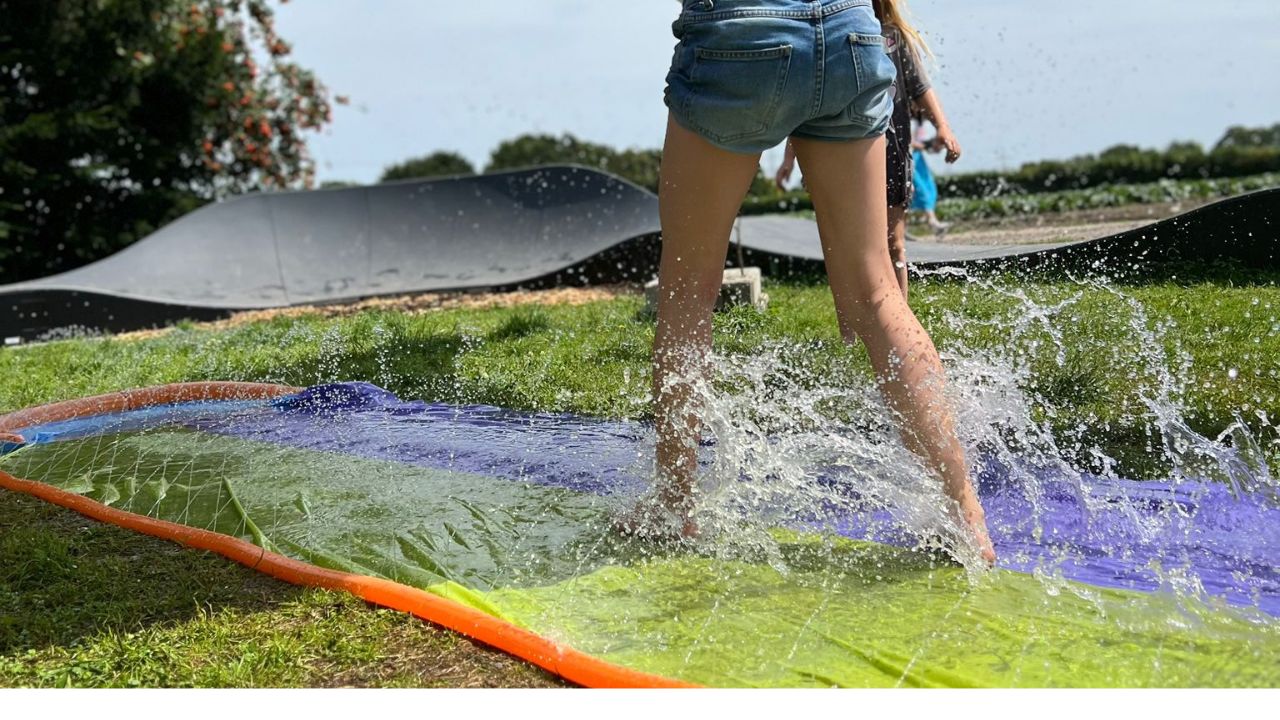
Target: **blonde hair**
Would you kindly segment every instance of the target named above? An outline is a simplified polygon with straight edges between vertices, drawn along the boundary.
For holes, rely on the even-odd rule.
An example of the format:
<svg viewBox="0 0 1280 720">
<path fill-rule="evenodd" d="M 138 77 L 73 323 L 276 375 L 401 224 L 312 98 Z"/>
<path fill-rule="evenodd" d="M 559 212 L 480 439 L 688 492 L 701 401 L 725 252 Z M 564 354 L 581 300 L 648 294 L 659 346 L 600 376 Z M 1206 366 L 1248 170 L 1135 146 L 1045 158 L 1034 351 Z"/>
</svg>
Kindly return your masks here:
<svg viewBox="0 0 1280 720">
<path fill-rule="evenodd" d="M 906 0 L 873 0 L 874 11 L 882 25 L 892 25 L 898 29 L 909 49 L 918 56 L 933 58 L 933 53 L 921 34 L 910 22 L 909 13 L 906 8 Z"/>
</svg>

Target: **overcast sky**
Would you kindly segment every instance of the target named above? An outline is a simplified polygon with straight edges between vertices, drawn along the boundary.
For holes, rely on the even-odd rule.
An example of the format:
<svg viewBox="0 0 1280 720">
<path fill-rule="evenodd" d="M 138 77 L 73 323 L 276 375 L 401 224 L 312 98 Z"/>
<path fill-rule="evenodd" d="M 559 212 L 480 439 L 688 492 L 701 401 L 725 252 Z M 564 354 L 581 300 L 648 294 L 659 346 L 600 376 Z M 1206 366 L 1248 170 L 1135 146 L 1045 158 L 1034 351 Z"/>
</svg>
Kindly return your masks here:
<svg viewBox="0 0 1280 720">
<path fill-rule="evenodd" d="M 333 126 L 311 142 L 321 178 L 373 182 L 387 164 L 440 149 L 456 150 L 481 166 L 499 141 L 528 132 L 565 133 L 618 147 L 659 147 L 664 129 L 663 82 L 674 44 L 669 25 L 680 8 L 671 0 L 510 0 L 490 3 L 435 0 L 295 0 L 279 8 L 278 28 L 294 46 L 297 59 L 353 104 L 336 110 Z M 967 153 L 958 170 L 995 169 L 1028 161 L 1096 151 L 1121 142 L 1159 147 L 1183 138 L 1212 144 L 1228 125 L 1280 123 L 1280 0 L 915 0 L 910 6 L 937 53 L 936 86 Z M 777 164 L 776 151 L 764 163 Z"/>
</svg>

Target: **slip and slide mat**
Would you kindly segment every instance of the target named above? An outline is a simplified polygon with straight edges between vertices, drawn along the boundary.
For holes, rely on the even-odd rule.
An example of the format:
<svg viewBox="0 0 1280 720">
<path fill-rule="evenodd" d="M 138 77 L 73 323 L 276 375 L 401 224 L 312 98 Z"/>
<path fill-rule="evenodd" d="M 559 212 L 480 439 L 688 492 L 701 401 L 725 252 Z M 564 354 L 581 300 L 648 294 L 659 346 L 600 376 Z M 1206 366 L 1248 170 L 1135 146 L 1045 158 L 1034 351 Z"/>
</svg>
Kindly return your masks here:
<svg viewBox="0 0 1280 720">
<path fill-rule="evenodd" d="M 1083 481 L 985 459 L 978 480 L 1001 561 L 996 571 L 973 573 L 930 551 L 896 522 L 898 508 L 860 498 L 856 474 L 835 466 L 815 467 L 801 480 L 822 489 L 825 507 L 788 507 L 744 516 L 752 543 L 663 543 L 614 532 L 616 515 L 646 491 L 651 430 L 644 425 L 485 407 L 407 403 L 369 384 L 337 384 L 305 389 L 234 383 L 200 383 L 133 391 L 26 410 L 0 418 L 0 487 L 36 496 L 107 522 L 212 551 L 289 582 L 345 590 L 380 605 L 409 612 L 535 663 L 571 681 L 590 686 L 1280 686 L 1280 504 L 1270 492 L 1219 481 L 1140 482 L 1089 476 Z"/>
</svg>

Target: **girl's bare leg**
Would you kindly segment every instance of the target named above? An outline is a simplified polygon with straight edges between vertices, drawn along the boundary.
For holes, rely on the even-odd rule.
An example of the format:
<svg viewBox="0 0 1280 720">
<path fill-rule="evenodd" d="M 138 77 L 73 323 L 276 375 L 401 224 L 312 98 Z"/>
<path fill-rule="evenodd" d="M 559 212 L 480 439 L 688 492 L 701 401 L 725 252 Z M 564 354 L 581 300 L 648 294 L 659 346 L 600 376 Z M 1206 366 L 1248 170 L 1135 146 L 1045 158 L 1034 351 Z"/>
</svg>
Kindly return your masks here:
<svg viewBox="0 0 1280 720">
<path fill-rule="evenodd" d="M 653 372 L 657 441 L 658 498 L 663 507 L 681 519 L 685 536 L 698 532 L 690 519 L 697 466 L 696 453 L 701 426 L 694 385 L 708 377 L 707 361 L 712 347 L 712 314 L 721 286 L 729 239 L 736 216 L 758 168 L 759 155 L 741 155 L 722 150 L 669 119 L 661 171 L 659 198 L 663 234 Z"/>
<path fill-rule="evenodd" d="M 963 448 L 955 433 L 953 416 L 942 393 L 944 381 L 943 369 L 934 344 L 910 309 L 897 282 L 886 242 L 884 138 L 841 143 L 819 142 L 797 138 L 793 141 L 814 202 L 831 287 L 843 336 L 849 343 L 859 337 L 865 344 L 887 402 L 903 419 L 902 434 L 907 446 L 922 457 L 943 481 L 946 494 L 956 501 L 987 562 L 994 562 L 995 554 L 987 533 L 984 513 L 971 482 Z"/>
<path fill-rule="evenodd" d="M 888 210 L 888 221 L 889 233 L 888 248 L 898 284 L 905 299 L 909 299 L 909 283 L 906 248 L 905 244 L 906 238 L 907 208 L 890 206 Z"/>
</svg>

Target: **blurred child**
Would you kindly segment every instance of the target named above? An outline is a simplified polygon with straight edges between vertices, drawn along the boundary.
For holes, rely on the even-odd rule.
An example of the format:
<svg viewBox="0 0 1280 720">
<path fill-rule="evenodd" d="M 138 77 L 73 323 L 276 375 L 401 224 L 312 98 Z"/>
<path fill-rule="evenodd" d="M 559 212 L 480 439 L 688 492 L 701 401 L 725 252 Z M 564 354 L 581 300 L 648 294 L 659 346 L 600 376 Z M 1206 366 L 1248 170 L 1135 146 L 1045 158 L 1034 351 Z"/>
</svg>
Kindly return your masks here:
<svg viewBox="0 0 1280 720">
<path fill-rule="evenodd" d="M 923 213 L 927 223 L 936 235 L 944 235 L 950 226 L 939 219 L 936 214 L 938 195 L 937 184 L 925 157 L 925 152 L 938 152 L 941 148 L 936 139 L 931 140 L 927 139 L 923 123 L 919 123 L 919 127 L 912 143 L 912 183 L 915 189 L 911 197 L 909 210 Z"/>
</svg>

